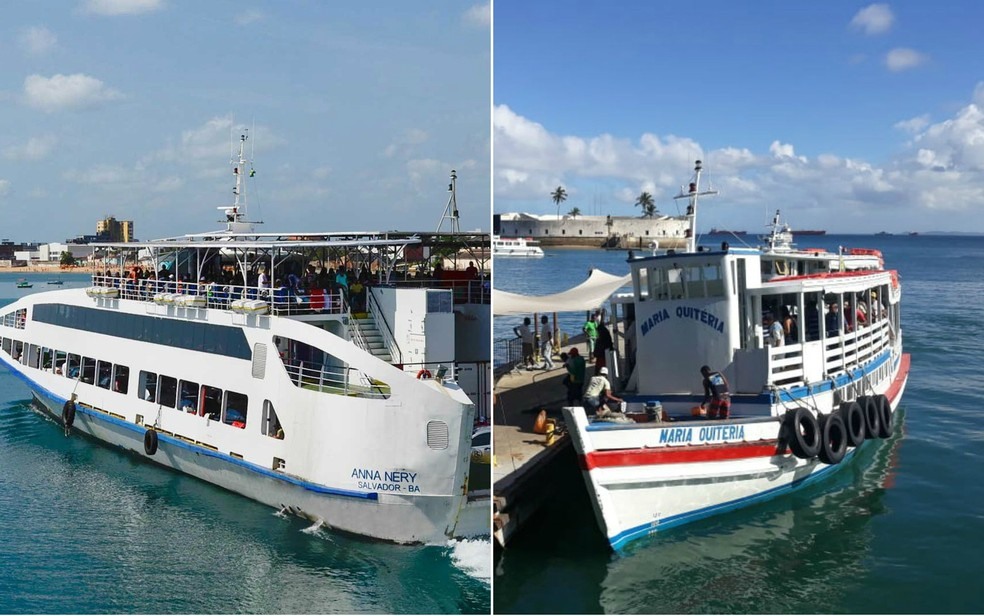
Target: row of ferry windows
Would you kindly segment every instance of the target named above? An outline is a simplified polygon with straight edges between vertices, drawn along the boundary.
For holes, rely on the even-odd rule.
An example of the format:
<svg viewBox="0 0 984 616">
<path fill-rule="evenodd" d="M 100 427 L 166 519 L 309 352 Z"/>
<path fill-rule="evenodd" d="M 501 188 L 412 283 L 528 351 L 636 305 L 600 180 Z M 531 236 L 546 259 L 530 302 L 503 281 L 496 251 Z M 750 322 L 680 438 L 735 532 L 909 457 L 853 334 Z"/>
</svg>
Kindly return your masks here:
<svg viewBox="0 0 984 616">
<path fill-rule="evenodd" d="M 150 402 L 192 413 L 239 428 L 246 428 L 248 401 L 247 395 L 140 370 L 137 390 L 141 398 Z M 48 371 L 125 395 L 129 392 L 129 367 L 75 354 L 26 343 L 10 338 L 3 338 L 0 342 L 0 347 L 14 360 L 28 366 Z M 283 431 L 272 402 L 265 401 L 261 428 L 262 434 L 276 438 L 283 438 Z"/>
<path fill-rule="evenodd" d="M 26 317 L 26 309 L 22 308 L 15 311 L 4 314 L 2 320 L 3 325 L 13 328 L 24 329 Z"/>
<path fill-rule="evenodd" d="M 720 263 L 681 266 L 675 263 L 668 264 L 650 267 L 642 271 L 641 286 L 648 291 L 649 297 L 658 300 L 692 298 L 703 298 L 724 297 L 725 287 Z"/>
</svg>

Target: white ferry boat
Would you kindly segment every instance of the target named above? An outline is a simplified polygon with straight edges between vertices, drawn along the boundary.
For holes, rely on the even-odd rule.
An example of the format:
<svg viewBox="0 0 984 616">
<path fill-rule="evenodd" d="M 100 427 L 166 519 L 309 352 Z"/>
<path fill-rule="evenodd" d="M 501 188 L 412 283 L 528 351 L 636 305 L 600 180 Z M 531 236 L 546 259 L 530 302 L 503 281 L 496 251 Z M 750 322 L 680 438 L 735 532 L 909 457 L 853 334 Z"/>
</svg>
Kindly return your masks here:
<svg viewBox="0 0 984 616">
<path fill-rule="evenodd" d="M 35 293 L 0 309 L 0 361 L 30 386 L 39 410 L 63 423 L 67 434 L 75 431 L 335 530 L 400 543 L 426 543 L 489 535 L 490 493 L 468 490 L 475 405 L 456 380 L 455 313 L 483 287 L 460 289 L 456 281 L 406 281 L 397 271 L 409 250 L 421 252 L 421 238 L 393 233 L 291 234 L 258 233 L 245 217 L 245 135 L 236 168 L 236 202 L 225 210 L 225 230 L 142 243 L 100 245 L 119 256 L 121 268 L 92 278 L 92 287 Z M 352 264 L 348 281 L 326 268 L 329 263 Z M 139 248 L 146 266 L 121 264 Z M 310 263 L 316 254 L 323 260 L 321 271 Z"/>
<path fill-rule="evenodd" d="M 493 254 L 494 257 L 543 257 L 544 253 L 542 249 L 535 241 L 528 238 L 505 238 L 495 235 L 492 240 Z"/>
<path fill-rule="evenodd" d="M 827 475 L 852 458 L 859 449 L 890 435 L 909 372 L 909 355 L 903 353 L 900 320 L 901 287 L 897 272 L 886 269 L 878 250 L 795 250 L 785 227 L 776 220 L 765 248 L 695 247 L 694 234 L 698 197 L 713 192 L 700 192 L 701 161 L 697 162 L 695 179 L 678 197 L 688 199 L 688 250 L 630 259 L 633 293 L 611 298 L 613 315 L 627 324 L 626 355 L 612 364 L 615 379 L 625 378 L 625 412 L 589 416 L 581 406 L 563 409 L 600 527 L 615 550 L 635 538 L 780 495 Z M 701 404 L 707 401 L 701 367 L 723 375 L 730 395 L 730 412 L 716 419 L 701 416 Z M 768 312 L 778 320 L 788 315 L 791 331 L 773 339 L 761 323 Z"/>
</svg>

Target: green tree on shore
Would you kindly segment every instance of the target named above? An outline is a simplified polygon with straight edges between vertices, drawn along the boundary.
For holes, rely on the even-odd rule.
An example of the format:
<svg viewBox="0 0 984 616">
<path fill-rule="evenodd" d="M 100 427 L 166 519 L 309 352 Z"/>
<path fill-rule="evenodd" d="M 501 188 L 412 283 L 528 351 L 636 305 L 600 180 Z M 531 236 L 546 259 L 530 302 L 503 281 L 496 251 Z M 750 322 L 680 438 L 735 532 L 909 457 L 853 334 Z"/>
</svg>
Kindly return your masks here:
<svg viewBox="0 0 984 616">
<path fill-rule="evenodd" d="M 560 204 L 567 199 L 567 192 L 562 186 L 558 186 L 556 190 L 551 194 L 552 199 L 555 203 L 557 207 L 557 218 L 560 219 L 559 208 Z"/>
<path fill-rule="evenodd" d="M 573 207 L 568 213 L 568 215 L 576 219 L 576 217 L 580 215 L 581 213 L 580 209 L 577 207 Z"/>
<path fill-rule="evenodd" d="M 62 251 L 60 257 L 60 265 L 64 267 L 72 267 L 76 265 L 76 260 L 72 254 L 68 251 Z"/>
<path fill-rule="evenodd" d="M 652 218 L 656 212 L 656 206 L 652 195 L 648 192 L 643 191 L 639 196 L 635 204 L 642 208 L 643 215 Z"/>
</svg>

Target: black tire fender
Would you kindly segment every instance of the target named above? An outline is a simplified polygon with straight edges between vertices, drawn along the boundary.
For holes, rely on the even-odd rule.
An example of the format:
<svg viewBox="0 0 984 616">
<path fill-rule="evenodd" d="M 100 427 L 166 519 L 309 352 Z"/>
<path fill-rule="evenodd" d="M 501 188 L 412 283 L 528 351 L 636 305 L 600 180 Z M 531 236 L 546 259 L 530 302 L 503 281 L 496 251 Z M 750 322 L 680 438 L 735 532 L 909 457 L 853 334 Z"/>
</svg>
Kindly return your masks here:
<svg viewBox="0 0 984 616">
<path fill-rule="evenodd" d="M 880 424 L 878 436 L 881 438 L 887 438 L 892 435 L 893 427 L 893 413 L 891 405 L 886 395 L 879 395 L 875 397 L 876 405 L 879 411 L 880 420 Z"/>
<path fill-rule="evenodd" d="M 153 429 L 149 429 L 145 432 L 144 439 L 144 448 L 145 452 L 148 456 L 152 456 L 158 451 L 158 433 Z"/>
<path fill-rule="evenodd" d="M 848 444 L 853 447 L 857 447 L 864 443 L 866 435 L 866 421 L 860 404 L 856 401 L 842 403 L 838 411 L 845 426 Z"/>
<path fill-rule="evenodd" d="M 881 427 L 881 421 L 880 412 L 877 406 L 874 396 L 861 396 L 856 400 L 862 409 L 865 418 L 866 426 L 866 438 L 871 439 L 878 438 Z"/>
<path fill-rule="evenodd" d="M 810 459 L 816 457 L 820 451 L 821 443 L 819 425 L 816 418 L 808 409 L 800 407 L 787 412 L 785 421 L 786 431 L 789 446 L 795 456 L 804 459 Z"/>
<path fill-rule="evenodd" d="M 68 400 L 63 407 L 61 416 L 63 424 L 66 428 L 70 428 L 73 426 L 76 414 L 76 405 L 72 400 Z"/>
<path fill-rule="evenodd" d="M 821 442 L 821 447 L 818 455 L 820 460 L 826 464 L 833 465 L 842 461 L 847 451 L 847 429 L 843 420 L 839 414 L 834 413 L 820 417 L 819 423 Z"/>
</svg>

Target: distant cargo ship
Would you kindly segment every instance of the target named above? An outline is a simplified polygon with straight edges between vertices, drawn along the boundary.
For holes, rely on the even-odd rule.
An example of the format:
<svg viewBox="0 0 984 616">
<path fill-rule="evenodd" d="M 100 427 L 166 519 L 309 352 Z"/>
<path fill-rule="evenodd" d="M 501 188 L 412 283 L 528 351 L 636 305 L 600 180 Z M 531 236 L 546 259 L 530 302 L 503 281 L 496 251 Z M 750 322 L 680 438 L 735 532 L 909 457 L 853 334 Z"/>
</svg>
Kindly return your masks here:
<svg viewBox="0 0 984 616">
<path fill-rule="evenodd" d="M 723 229 L 712 228 L 708 234 L 711 235 L 729 235 L 742 236 L 747 235 L 747 231 L 735 231 L 731 230 Z"/>
<path fill-rule="evenodd" d="M 793 236 L 821 236 L 826 234 L 826 230 L 792 230 Z"/>
</svg>

